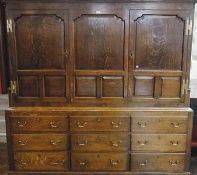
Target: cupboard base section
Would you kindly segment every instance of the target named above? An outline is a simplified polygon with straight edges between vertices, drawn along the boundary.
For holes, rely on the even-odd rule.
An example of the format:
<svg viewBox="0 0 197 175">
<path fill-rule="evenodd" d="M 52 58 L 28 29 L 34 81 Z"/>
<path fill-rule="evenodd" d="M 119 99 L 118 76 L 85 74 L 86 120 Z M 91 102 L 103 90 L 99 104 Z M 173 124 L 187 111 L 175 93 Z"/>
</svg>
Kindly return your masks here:
<svg viewBox="0 0 197 175">
<path fill-rule="evenodd" d="M 191 173 L 190 172 L 178 173 L 170 173 L 154 172 L 8 172 L 8 175 L 191 175 Z"/>
</svg>

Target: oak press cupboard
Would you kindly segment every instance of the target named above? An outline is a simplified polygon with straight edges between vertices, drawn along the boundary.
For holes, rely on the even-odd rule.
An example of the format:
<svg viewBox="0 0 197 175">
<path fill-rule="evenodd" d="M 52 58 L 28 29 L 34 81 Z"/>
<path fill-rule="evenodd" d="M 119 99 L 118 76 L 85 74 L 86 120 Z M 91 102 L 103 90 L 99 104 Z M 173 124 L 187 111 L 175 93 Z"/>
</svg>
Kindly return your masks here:
<svg viewBox="0 0 197 175">
<path fill-rule="evenodd" d="M 189 108 L 189 80 L 191 45 L 193 23 L 194 1 L 190 0 L 74 0 L 7 0 L 5 4 L 7 27 L 7 47 L 9 59 L 11 81 L 9 90 L 10 108 L 6 110 L 6 118 L 9 161 L 9 175 L 77 175 L 81 174 L 88 175 L 103 175 L 166 174 L 183 175 L 190 174 L 190 153 L 193 111 Z"/>
</svg>

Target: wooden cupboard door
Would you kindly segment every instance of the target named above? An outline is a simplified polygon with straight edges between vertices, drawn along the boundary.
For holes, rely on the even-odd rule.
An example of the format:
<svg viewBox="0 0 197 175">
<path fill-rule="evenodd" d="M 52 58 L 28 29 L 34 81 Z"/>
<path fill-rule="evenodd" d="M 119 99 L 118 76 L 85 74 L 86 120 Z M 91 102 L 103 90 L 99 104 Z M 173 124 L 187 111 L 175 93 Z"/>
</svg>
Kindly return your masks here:
<svg viewBox="0 0 197 175">
<path fill-rule="evenodd" d="M 73 97 L 77 100 L 88 99 L 95 99 L 102 98 L 102 101 L 115 99 L 119 98 L 123 98 L 127 96 L 128 56 L 128 49 L 129 19 L 129 10 L 126 11 L 118 5 L 114 7 L 114 4 L 105 4 L 105 8 L 102 4 L 92 4 L 93 9 L 91 9 L 88 4 L 84 4 L 83 8 L 79 8 L 71 14 L 72 18 L 72 24 L 73 40 L 74 50 L 72 51 L 73 59 L 73 69 L 75 76 L 73 80 L 74 82 Z"/>
<path fill-rule="evenodd" d="M 185 52 L 187 48 L 185 46 L 187 32 L 185 28 L 187 19 L 191 13 L 186 11 L 182 12 L 174 10 L 158 11 L 160 10 L 131 10 L 130 13 L 131 22 L 130 20 L 131 30 L 131 35 L 135 35 L 135 38 L 131 37 L 132 43 L 131 48 L 133 45 L 133 50 L 130 51 L 134 54 L 134 68 L 137 69 L 160 70 L 160 69 L 167 70 L 183 70 L 183 64 L 185 60 Z"/>
<path fill-rule="evenodd" d="M 11 74 L 11 80 L 16 81 L 16 93 L 13 95 L 15 102 L 22 103 L 24 99 L 29 99 L 25 101 L 34 102 L 48 101 L 53 102 L 65 102 L 68 96 L 67 87 L 68 76 L 67 73 L 67 61 L 69 57 L 68 18 L 68 14 L 67 10 L 39 10 L 35 4 L 35 9 L 29 10 L 8 10 L 7 15 L 8 24 L 11 24 L 8 29 L 8 39 L 10 63 L 12 71 Z"/>
</svg>

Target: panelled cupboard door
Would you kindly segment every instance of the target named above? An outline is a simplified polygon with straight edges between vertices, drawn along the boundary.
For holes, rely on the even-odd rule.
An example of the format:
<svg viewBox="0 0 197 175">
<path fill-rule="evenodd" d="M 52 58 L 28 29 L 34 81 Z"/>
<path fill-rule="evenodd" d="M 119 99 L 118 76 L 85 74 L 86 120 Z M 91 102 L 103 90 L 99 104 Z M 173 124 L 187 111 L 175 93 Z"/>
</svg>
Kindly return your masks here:
<svg viewBox="0 0 197 175">
<path fill-rule="evenodd" d="M 67 100 L 68 93 L 67 88 L 68 83 L 67 70 L 67 61 L 69 57 L 68 40 L 68 10 L 8 10 L 7 15 L 7 19 L 8 27 L 7 31 L 8 33 L 9 53 L 11 69 L 11 78 L 16 86 L 16 90 L 13 92 L 14 103 L 33 102 L 45 102 L 43 101 L 64 102 Z"/>
<path fill-rule="evenodd" d="M 132 96 L 140 98 L 172 99 L 180 100 L 184 100 L 185 91 L 187 91 L 188 82 L 187 81 L 187 67 L 189 62 L 188 49 L 189 38 L 190 38 L 192 29 L 191 27 L 192 11 L 172 10 L 130 10 L 130 45 L 129 47 L 131 60 L 129 69 L 130 69 L 134 76 L 130 78 L 132 79 L 131 86 L 133 86 L 133 92 Z"/>
<path fill-rule="evenodd" d="M 74 72 L 75 76 L 74 81 L 74 98 L 122 98 L 127 96 L 127 76 L 128 68 L 127 61 L 128 53 L 127 55 L 128 45 L 129 19 L 129 11 L 125 12 L 120 6 L 116 6 L 113 4 L 105 4 L 105 7 L 101 4 L 97 4 L 93 9 L 86 5 L 82 8 L 79 7 L 78 10 L 74 11 L 72 15 L 72 30 L 74 38 L 74 53 L 73 51 Z"/>
</svg>

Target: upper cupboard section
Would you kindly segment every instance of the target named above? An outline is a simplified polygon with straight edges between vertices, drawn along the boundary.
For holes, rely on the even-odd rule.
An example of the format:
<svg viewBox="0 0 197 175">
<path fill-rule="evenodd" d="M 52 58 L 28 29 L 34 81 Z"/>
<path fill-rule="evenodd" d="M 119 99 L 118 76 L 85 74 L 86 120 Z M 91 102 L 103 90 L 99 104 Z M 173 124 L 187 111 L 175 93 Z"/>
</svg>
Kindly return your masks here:
<svg viewBox="0 0 197 175">
<path fill-rule="evenodd" d="M 8 45 L 10 64 L 10 73 L 11 79 L 16 87 L 12 93 L 13 104 L 23 105 L 30 104 L 50 104 L 65 103 L 80 99 L 79 101 L 91 99 L 92 100 L 102 99 L 101 102 L 111 99 L 124 98 L 136 99 L 161 100 L 170 100 L 174 99 L 183 102 L 187 90 L 186 85 L 188 81 L 188 72 L 190 64 L 189 58 L 191 34 L 188 31 L 192 13 L 192 7 L 188 5 L 180 3 L 178 7 L 167 3 L 78 3 L 17 3 L 9 2 L 7 8 Z M 173 83 L 173 87 L 169 86 Z"/>
</svg>

